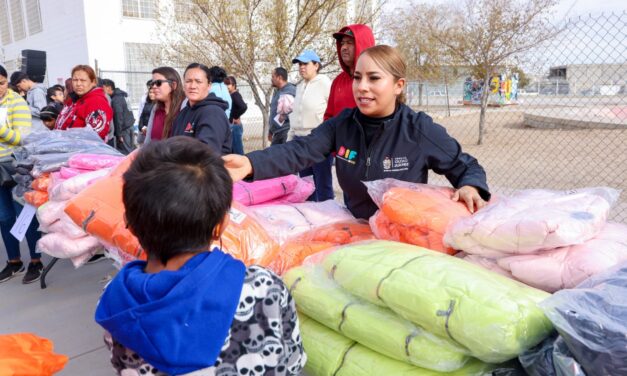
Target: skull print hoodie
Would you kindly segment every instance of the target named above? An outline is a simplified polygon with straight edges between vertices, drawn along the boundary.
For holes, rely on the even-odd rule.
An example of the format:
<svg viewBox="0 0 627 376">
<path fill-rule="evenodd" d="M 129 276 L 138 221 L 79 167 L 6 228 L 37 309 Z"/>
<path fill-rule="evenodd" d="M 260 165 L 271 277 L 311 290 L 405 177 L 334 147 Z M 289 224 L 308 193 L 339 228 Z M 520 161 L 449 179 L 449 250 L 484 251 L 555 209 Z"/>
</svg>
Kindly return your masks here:
<svg viewBox="0 0 627 376">
<path fill-rule="evenodd" d="M 96 311 L 96 321 L 106 329 L 105 341 L 112 352 L 111 363 L 119 375 L 133 370 L 139 374 L 179 375 L 202 370 L 203 375 L 228 371 L 244 375 L 297 375 L 303 367 L 306 359 L 300 339 L 294 302 L 280 279 L 270 271 L 257 266 L 246 268 L 243 263 L 215 249 L 211 252 L 200 253 L 189 260 L 178 271 L 166 271 L 152 274 L 144 273 L 145 261 L 135 261 L 125 266 L 104 291 Z"/>
</svg>

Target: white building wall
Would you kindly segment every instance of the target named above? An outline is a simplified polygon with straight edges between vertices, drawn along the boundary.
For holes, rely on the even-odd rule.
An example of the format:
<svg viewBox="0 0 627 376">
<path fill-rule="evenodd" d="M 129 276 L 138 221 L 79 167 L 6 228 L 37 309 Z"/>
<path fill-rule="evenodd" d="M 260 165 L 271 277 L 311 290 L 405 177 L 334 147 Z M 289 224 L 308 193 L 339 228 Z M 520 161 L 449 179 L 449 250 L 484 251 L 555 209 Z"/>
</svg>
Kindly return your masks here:
<svg viewBox="0 0 627 376">
<path fill-rule="evenodd" d="M 25 49 L 42 50 L 47 52 L 47 81 L 49 85 L 60 83 L 70 76 L 71 68 L 77 64 L 89 64 L 85 26 L 83 0 L 40 0 L 40 6 L 43 31 L 16 42 L 11 43 L 2 47 L 3 53 L 3 63 L 16 60 L 21 58 L 21 51 Z"/>
<path fill-rule="evenodd" d="M 97 60 L 99 69 L 106 70 L 117 70 L 122 71 L 126 69 L 124 43 L 156 43 L 156 22 L 152 19 L 131 18 L 122 16 L 122 0 L 109 1 L 93 0 L 85 0 L 85 18 L 89 57 L 92 64 Z"/>
</svg>

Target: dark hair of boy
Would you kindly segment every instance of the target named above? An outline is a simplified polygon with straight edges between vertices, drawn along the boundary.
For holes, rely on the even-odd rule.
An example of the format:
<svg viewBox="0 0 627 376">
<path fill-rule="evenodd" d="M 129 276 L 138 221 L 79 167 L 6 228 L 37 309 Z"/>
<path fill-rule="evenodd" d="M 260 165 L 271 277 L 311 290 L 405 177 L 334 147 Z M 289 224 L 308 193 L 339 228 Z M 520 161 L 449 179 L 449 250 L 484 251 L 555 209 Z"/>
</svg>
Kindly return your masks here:
<svg viewBox="0 0 627 376">
<path fill-rule="evenodd" d="M 57 91 L 61 91 L 62 92 L 64 91 L 62 87 L 59 85 L 55 85 L 50 87 L 47 89 L 46 97 L 47 103 L 49 103 L 53 102 L 52 96 L 56 95 Z"/>
<path fill-rule="evenodd" d="M 116 88 L 114 81 L 113 81 L 110 79 L 103 79 L 102 82 L 102 86 L 107 86 L 111 88 L 113 90 L 117 89 Z"/>
<path fill-rule="evenodd" d="M 232 197 L 232 180 L 223 163 L 222 159 L 204 144 L 193 138 L 181 136 L 151 143 L 141 148 L 128 170 L 124 175 L 123 200 L 127 225 L 132 233 L 136 236 L 150 259 L 157 259 L 164 265 L 173 257 L 179 254 L 208 250 L 210 243 L 218 239 L 221 232 L 221 225 L 231 205 Z"/>
<path fill-rule="evenodd" d="M 50 105 L 43 107 L 40 111 L 40 118 L 42 121 L 53 120 L 57 119 L 59 112 L 54 106 Z"/>
<path fill-rule="evenodd" d="M 10 78 L 8 76 L 8 74 L 5 68 L 1 65 L 0 66 L 0 76 L 2 76 L 6 78 Z"/>
<path fill-rule="evenodd" d="M 218 66 L 213 66 L 209 69 L 211 76 L 211 82 L 214 83 L 223 83 L 226 78 L 227 78 L 227 74 L 225 70 L 222 68 Z"/>
<path fill-rule="evenodd" d="M 280 77 L 285 81 L 287 81 L 288 77 L 288 73 L 286 69 L 282 67 L 276 67 L 274 71 L 275 76 L 279 76 Z"/>
</svg>

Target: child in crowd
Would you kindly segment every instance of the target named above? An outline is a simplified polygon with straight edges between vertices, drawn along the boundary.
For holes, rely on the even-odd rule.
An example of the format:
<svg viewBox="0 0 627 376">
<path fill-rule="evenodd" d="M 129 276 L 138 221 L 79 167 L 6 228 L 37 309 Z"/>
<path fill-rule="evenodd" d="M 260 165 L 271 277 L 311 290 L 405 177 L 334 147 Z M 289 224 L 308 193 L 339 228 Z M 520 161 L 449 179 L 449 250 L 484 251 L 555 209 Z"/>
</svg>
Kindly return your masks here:
<svg viewBox="0 0 627 376">
<path fill-rule="evenodd" d="M 41 109 L 40 114 L 40 118 L 47 129 L 53 130 L 57 119 L 59 115 L 59 111 L 57 109 L 54 105 L 48 105 Z"/>
<path fill-rule="evenodd" d="M 228 375 L 299 375 L 306 360 L 302 345 L 294 302 L 282 281 L 273 273 L 259 266 L 247 266 L 217 248 L 209 249 L 208 244 L 219 242 L 221 235 L 228 223 L 232 194 L 232 181 L 220 158 L 204 144 L 192 137 L 174 137 L 162 141 L 148 144 L 141 149 L 124 176 L 123 198 L 127 226 L 136 236 L 148 256 L 148 261 L 135 261 L 126 265 L 106 288 L 96 309 L 95 320 L 106 330 L 105 341 L 112 353 L 111 361 L 117 373 L 125 375 L 163 374 Z"/>
</svg>

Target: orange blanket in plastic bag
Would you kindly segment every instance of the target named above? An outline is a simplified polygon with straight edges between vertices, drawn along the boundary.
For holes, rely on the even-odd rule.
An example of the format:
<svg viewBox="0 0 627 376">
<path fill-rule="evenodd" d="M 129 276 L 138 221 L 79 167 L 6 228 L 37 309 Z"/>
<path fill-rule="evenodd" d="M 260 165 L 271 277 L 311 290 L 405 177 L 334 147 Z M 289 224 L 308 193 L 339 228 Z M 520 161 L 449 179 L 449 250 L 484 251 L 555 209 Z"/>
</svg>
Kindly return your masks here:
<svg viewBox="0 0 627 376">
<path fill-rule="evenodd" d="M 126 227 L 124 217 L 124 206 L 122 200 L 123 175 L 130 165 L 134 157 L 133 153 L 119 164 L 108 177 L 102 178 L 86 188 L 68 202 L 65 211 L 75 223 L 81 227 L 88 233 L 94 236 L 103 242 L 107 243 L 136 258 L 145 260 L 146 256 L 137 239 Z"/>
<path fill-rule="evenodd" d="M 251 215 L 243 205 L 233 201 L 230 213 L 230 220 L 228 225 L 222 235 L 222 250 L 236 258 L 242 260 L 246 265 L 250 265 L 254 264 L 264 266 L 268 266 L 277 256 L 279 250 L 279 246 Z"/>
<path fill-rule="evenodd" d="M 0 335 L 0 375 L 7 376 L 40 375 L 51 375 L 63 369 L 68 360 L 67 356 L 53 353 L 53 344 L 50 340 L 28 333 L 18 333 L 20 334 Z"/>
<path fill-rule="evenodd" d="M 384 193 L 380 201 L 380 209 L 370 220 L 370 225 L 378 239 L 393 240 L 416 245 L 440 252 L 454 255 L 456 251 L 444 245 L 443 236 L 448 226 L 457 219 L 471 215 L 465 204 L 450 200 L 454 192 L 451 188 L 416 184 L 413 189 L 402 187 L 392 187 Z"/>
<path fill-rule="evenodd" d="M 342 222 L 335 223 L 312 230 L 289 241 L 282 246 L 281 250 L 275 259 L 268 267 L 280 276 L 292 267 L 300 266 L 307 257 L 340 245 L 352 243 L 364 240 L 376 239 L 367 222 L 362 220 L 351 220 Z"/>
<path fill-rule="evenodd" d="M 127 158 L 112 171 L 111 175 L 92 184 L 68 202 L 65 211 L 75 223 L 82 227 L 89 234 L 131 256 L 131 258 L 145 260 L 147 257 L 135 236 L 126 228 L 124 218 L 124 208 L 122 197 L 123 180 L 122 176 L 129 167 L 133 157 Z M 255 264 L 266 266 L 272 261 L 278 251 L 278 245 L 254 219 L 246 212 L 244 207 L 234 202 L 231 211 L 231 220 L 222 236 L 222 242 L 223 250 L 241 260 L 248 265 Z"/>
</svg>

